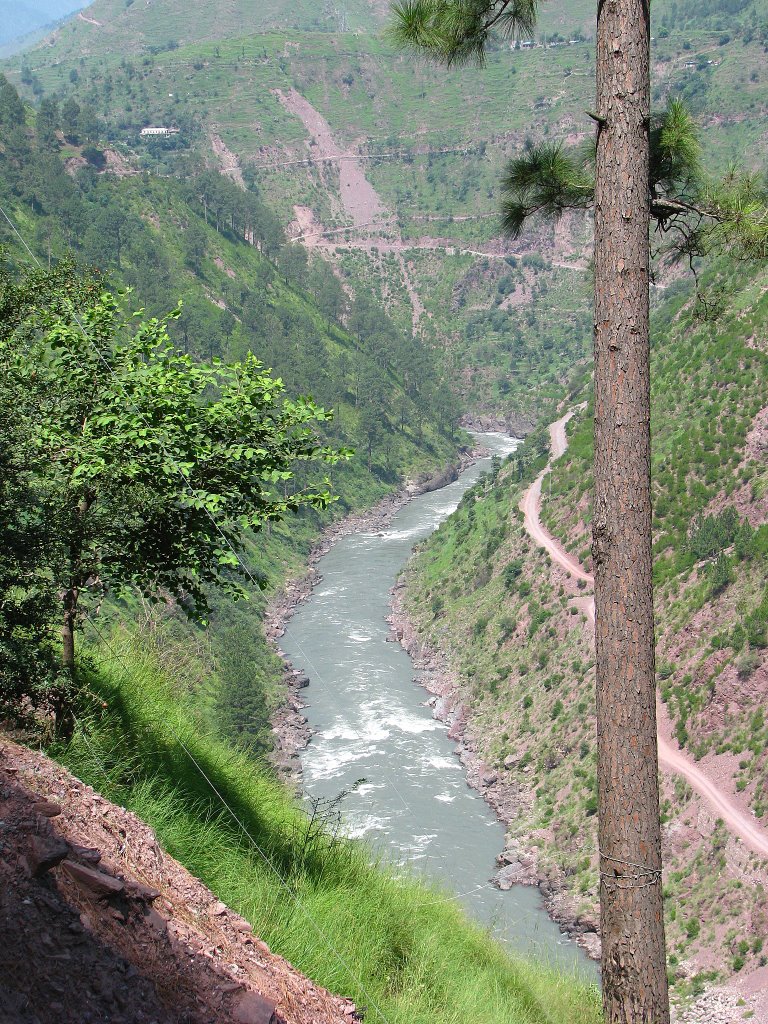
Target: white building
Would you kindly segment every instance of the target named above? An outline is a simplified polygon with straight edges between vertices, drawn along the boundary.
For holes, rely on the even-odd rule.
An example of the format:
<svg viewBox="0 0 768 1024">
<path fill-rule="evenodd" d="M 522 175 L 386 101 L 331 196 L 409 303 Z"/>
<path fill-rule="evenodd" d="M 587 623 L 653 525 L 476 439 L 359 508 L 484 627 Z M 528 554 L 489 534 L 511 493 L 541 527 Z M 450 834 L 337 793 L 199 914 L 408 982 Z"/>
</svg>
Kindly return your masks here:
<svg viewBox="0 0 768 1024">
<path fill-rule="evenodd" d="M 140 136 L 167 136 L 173 134 L 178 133 L 180 129 L 165 127 L 146 127 L 141 129 Z"/>
</svg>

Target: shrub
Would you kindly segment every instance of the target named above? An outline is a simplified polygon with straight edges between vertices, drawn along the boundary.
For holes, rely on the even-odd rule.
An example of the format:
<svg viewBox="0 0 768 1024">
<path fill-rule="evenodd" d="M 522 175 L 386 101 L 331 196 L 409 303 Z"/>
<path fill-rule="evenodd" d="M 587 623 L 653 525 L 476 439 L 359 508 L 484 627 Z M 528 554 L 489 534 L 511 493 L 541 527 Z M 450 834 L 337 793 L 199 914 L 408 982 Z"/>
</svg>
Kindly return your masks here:
<svg viewBox="0 0 768 1024">
<path fill-rule="evenodd" d="M 90 165 L 99 169 L 103 168 L 106 164 L 106 157 L 104 153 L 96 147 L 92 146 L 87 146 L 82 149 L 82 155 Z"/>
<path fill-rule="evenodd" d="M 715 596 L 722 592 L 731 582 L 733 577 L 732 573 L 731 560 L 725 554 L 720 553 L 715 562 L 710 565 L 708 573 L 711 594 Z"/>
<path fill-rule="evenodd" d="M 472 632 L 475 638 L 481 637 L 485 632 L 489 622 L 489 618 L 485 616 L 481 616 L 473 623 Z"/>
<path fill-rule="evenodd" d="M 750 650 L 746 652 L 737 660 L 736 665 L 738 675 L 741 680 L 748 680 L 761 663 L 760 655 L 755 650 Z"/>
<path fill-rule="evenodd" d="M 738 515 L 733 507 L 729 506 L 718 515 L 712 516 L 697 516 L 692 520 L 688 543 L 688 550 L 696 560 L 714 557 L 733 543 L 740 525 Z"/>
</svg>

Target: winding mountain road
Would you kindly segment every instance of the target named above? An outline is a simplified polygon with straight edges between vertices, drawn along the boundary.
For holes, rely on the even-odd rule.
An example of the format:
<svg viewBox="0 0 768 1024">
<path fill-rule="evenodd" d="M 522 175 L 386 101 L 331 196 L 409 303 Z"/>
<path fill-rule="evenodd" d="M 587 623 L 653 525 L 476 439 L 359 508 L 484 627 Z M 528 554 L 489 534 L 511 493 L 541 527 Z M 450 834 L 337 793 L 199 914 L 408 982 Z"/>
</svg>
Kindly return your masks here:
<svg viewBox="0 0 768 1024">
<path fill-rule="evenodd" d="M 738 836 L 748 848 L 760 856 L 768 858 L 768 831 L 739 807 L 732 796 L 720 788 L 673 742 L 658 732 L 658 750 L 659 762 L 662 767 L 683 777 L 693 790 L 707 802 L 734 835 Z M 551 470 L 552 465 L 567 449 L 566 425 L 575 413 L 584 406 L 575 408 L 549 426 L 551 455 L 550 461 L 523 496 L 520 507 L 524 515 L 524 526 L 531 539 L 546 551 L 551 559 L 574 577 L 592 585 L 595 580 L 574 556 L 567 552 L 557 540 L 549 534 L 540 521 L 541 492 L 544 478 Z M 594 597 L 590 597 L 584 609 L 593 627 L 595 623 Z M 664 711 L 657 698 L 657 720 L 661 721 Z"/>
</svg>

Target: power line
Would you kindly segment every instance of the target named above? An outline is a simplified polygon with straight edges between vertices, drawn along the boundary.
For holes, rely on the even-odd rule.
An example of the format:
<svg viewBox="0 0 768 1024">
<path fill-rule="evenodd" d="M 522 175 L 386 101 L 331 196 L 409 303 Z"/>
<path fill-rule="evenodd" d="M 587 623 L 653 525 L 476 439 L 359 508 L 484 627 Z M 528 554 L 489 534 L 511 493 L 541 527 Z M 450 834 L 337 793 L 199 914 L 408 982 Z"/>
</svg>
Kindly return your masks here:
<svg viewBox="0 0 768 1024">
<path fill-rule="evenodd" d="M 260 845 L 242 819 L 228 802 L 174 726 L 170 719 L 166 719 L 164 723 L 191 763 L 267 867 L 271 871 L 294 904 L 302 913 L 326 947 L 335 957 L 384 1023 L 389 1024 L 387 1018 L 363 983 L 338 950 L 331 942 L 323 930 Z M 113 658 L 127 670 L 127 666 L 121 655 L 117 653 L 91 617 L 86 612 L 86 617 L 101 642 Z M 104 766 L 100 764 L 101 771 L 110 782 L 109 777 Z M 98 756 L 89 743 L 89 748 L 99 762 Z"/>
</svg>

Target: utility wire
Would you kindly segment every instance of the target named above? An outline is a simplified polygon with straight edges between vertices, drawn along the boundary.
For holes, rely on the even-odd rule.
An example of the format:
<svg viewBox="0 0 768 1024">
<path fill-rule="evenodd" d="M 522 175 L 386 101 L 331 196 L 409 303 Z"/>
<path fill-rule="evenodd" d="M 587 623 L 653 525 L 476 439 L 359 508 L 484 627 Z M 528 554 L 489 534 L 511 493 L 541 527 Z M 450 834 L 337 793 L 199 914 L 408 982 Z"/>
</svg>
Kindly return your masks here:
<svg viewBox="0 0 768 1024">
<path fill-rule="evenodd" d="M 387 1018 L 361 980 L 339 951 L 331 942 L 321 927 L 259 844 L 242 819 L 232 807 L 190 749 L 169 718 L 164 723 L 191 763 L 240 830 L 250 843 L 263 862 L 276 878 L 290 899 L 301 912 L 328 949 L 338 961 L 384 1023 L 389 1024 Z M 127 671 L 128 667 L 121 654 L 117 652 L 96 624 L 91 616 L 86 613 L 86 617 L 102 644 L 113 658 Z M 101 765 L 102 772 L 109 781 L 106 769 Z M 98 760 L 98 756 L 89 743 L 89 747 Z"/>
</svg>

